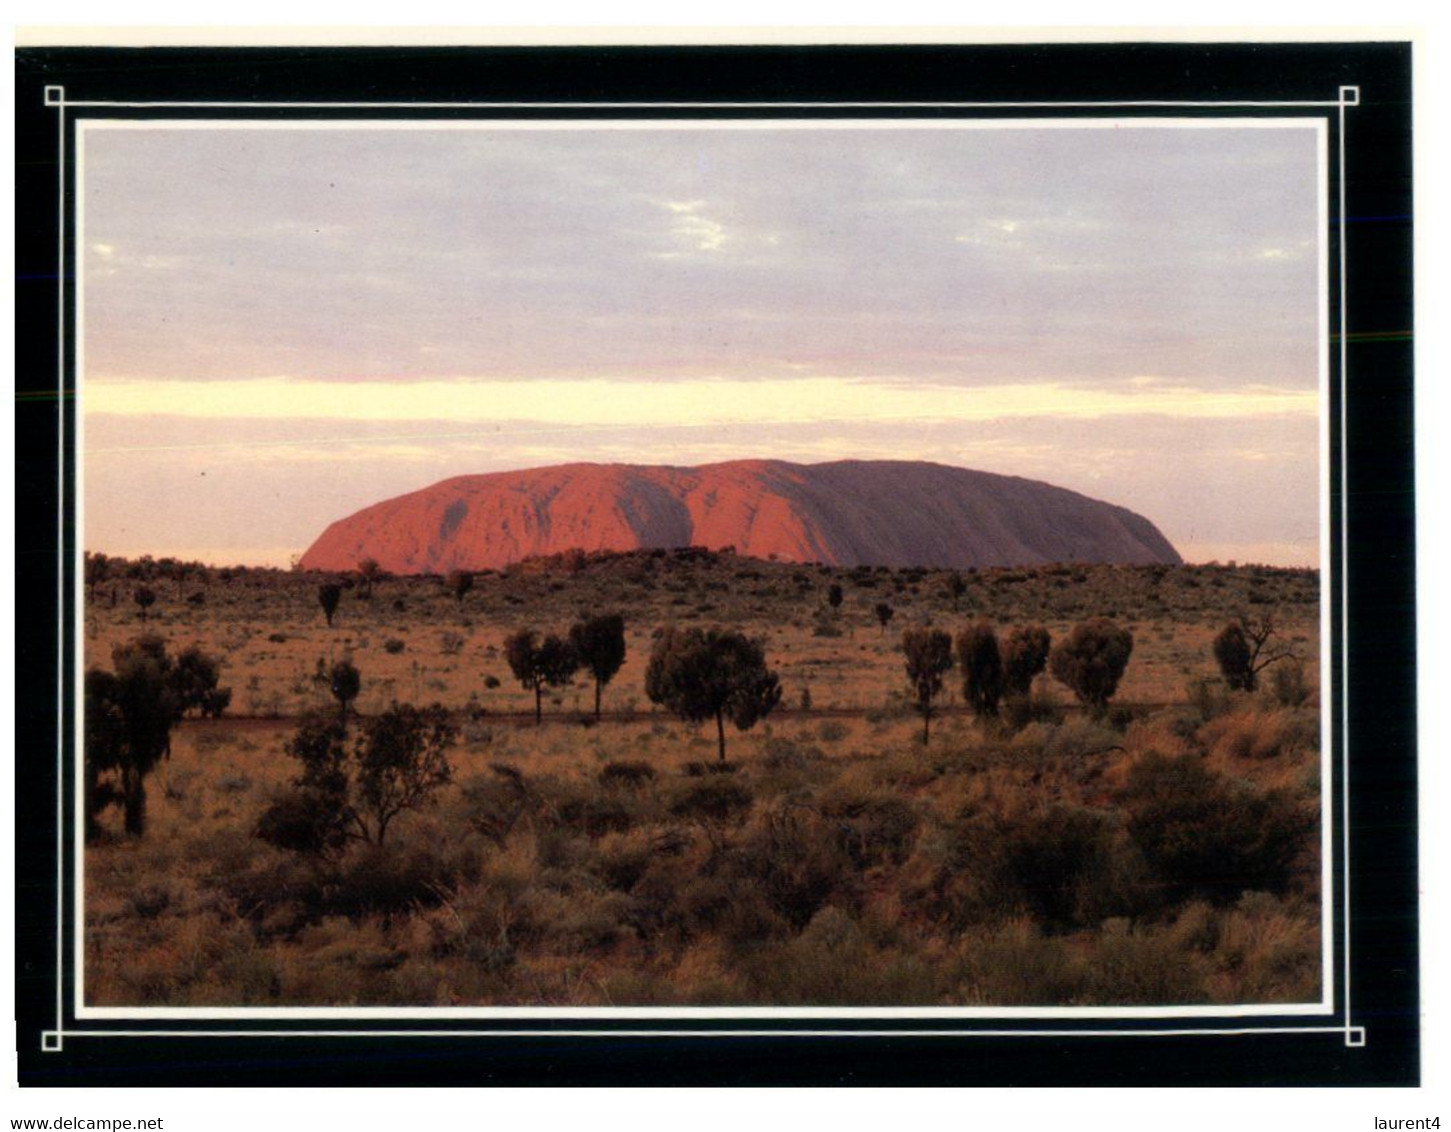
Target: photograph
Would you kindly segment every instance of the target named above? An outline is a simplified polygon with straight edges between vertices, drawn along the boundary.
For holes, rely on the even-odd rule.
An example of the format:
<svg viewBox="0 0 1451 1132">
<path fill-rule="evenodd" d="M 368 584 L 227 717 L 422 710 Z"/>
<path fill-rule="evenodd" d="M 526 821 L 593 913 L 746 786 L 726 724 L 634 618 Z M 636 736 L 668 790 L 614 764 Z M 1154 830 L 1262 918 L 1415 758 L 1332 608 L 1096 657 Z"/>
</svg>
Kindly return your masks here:
<svg viewBox="0 0 1451 1132">
<path fill-rule="evenodd" d="M 19 528 L 36 532 L 25 592 L 36 593 L 22 730 L 36 752 L 18 804 L 17 850 L 44 879 L 18 903 L 23 1045 L 33 1084 L 97 1078 L 267 1081 L 259 1042 L 283 1042 L 291 1080 L 339 1072 L 338 1049 L 378 1049 L 381 1084 L 429 1048 L 432 1079 L 450 1082 L 488 1043 L 500 1080 L 589 1082 L 622 1056 L 641 1077 L 726 1083 L 839 1079 L 847 1062 L 871 1081 L 1244 1084 L 1415 1079 L 1416 910 L 1409 226 L 1404 44 L 1276 45 L 1273 79 L 1261 44 L 867 47 L 37 48 L 21 53 L 21 211 L 42 217 L 20 261 Z M 923 1043 L 921 1060 L 872 1058 L 902 1041 Z"/>
<path fill-rule="evenodd" d="M 1320 469 L 1324 380 L 1321 130 L 1313 123 L 993 122 L 401 124 L 87 123 L 80 138 L 80 541 L 84 548 L 84 1006 L 975 1007 L 1320 1004 L 1323 987 Z"/>
</svg>

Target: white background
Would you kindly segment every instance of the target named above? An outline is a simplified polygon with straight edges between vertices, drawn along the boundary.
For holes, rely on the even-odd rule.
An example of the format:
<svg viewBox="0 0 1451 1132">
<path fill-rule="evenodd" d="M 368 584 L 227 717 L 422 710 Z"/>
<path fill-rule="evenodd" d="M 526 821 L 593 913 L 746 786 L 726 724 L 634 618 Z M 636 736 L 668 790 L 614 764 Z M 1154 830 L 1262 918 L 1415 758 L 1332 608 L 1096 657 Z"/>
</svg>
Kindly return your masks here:
<svg viewBox="0 0 1451 1132">
<path fill-rule="evenodd" d="M 1091 16 L 1097 26 L 1057 34 L 1083 38 L 1416 38 L 1417 472 L 1420 513 L 1421 848 L 1424 1041 L 1422 1089 L 1367 1090 L 496 1091 L 486 1097 L 466 1090 L 20 1090 L 16 1087 L 13 1032 L 13 806 L 0 803 L 0 850 L 7 890 L 0 902 L 0 1132 L 12 1117 L 162 1116 L 166 1132 L 347 1127 L 348 1132 L 408 1128 L 412 1132 L 434 1122 L 452 1128 L 503 1129 L 561 1124 L 590 1132 L 690 1128 L 690 1132 L 736 1131 L 742 1120 L 768 1120 L 772 1128 L 1174 1128 L 1192 1132 L 1235 1124 L 1245 1129 L 1374 1129 L 1374 1119 L 1439 1116 L 1451 1132 L 1451 997 L 1447 997 L 1446 803 L 1451 726 L 1438 708 L 1448 686 L 1445 647 L 1427 647 L 1451 639 L 1446 507 L 1438 501 L 1451 480 L 1451 447 L 1443 438 L 1451 416 L 1446 321 L 1448 54 L 1444 16 L 1431 17 L 1429 3 L 1319 4 L 1259 0 L 1167 6 L 1161 0 L 1094 4 L 1020 2 L 1005 8 L 898 0 L 889 5 L 743 0 L 669 5 L 658 0 L 617 0 L 607 6 L 555 0 L 533 6 L 412 0 L 405 12 L 418 27 L 857 28 L 890 20 L 896 28 L 961 28 L 955 39 L 1004 34 L 988 21 L 1010 14 L 1019 29 L 1070 28 Z M 14 23 L 23 26 L 113 26 L 121 16 L 132 26 L 396 27 L 402 8 L 330 5 L 317 0 L 253 0 L 248 4 L 135 0 L 125 5 L 25 0 L 11 9 Z M 0 665 L 13 663 L 14 553 L 0 557 L 0 622 L 6 631 Z M 11 672 L 0 683 L 5 738 L 13 738 Z M 4 782 L 14 781 L 14 742 L 3 742 Z M 8 334 L 14 336 L 14 301 L 2 307 Z M 8 105 L 0 121 L 12 146 L 13 115 Z M 13 438 L 12 396 L 5 396 L 7 435 Z M 6 514 L 0 537 L 14 539 L 13 517 Z M 15 498 L 8 481 L 0 498 L 6 506 Z M 0 474 L 14 475 L 7 453 Z"/>
</svg>

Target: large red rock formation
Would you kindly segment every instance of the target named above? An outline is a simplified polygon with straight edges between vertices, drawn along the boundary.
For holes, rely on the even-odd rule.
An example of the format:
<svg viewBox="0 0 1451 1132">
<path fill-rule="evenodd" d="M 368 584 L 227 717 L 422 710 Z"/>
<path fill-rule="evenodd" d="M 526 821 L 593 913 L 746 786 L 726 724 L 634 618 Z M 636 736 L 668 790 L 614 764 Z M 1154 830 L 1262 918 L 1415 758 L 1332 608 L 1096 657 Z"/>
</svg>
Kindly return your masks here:
<svg viewBox="0 0 1451 1132">
<path fill-rule="evenodd" d="M 307 569 L 346 570 L 368 556 L 393 573 L 439 573 L 454 569 L 500 568 L 527 557 L 578 548 L 588 551 L 687 546 L 734 547 L 741 555 L 826 564 L 946 567 L 1029 565 L 1050 562 L 1179 563 L 1179 555 L 1152 523 L 1131 511 L 1041 482 L 922 462 L 848 461 L 809 465 L 754 459 L 695 467 L 579 464 L 452 478 L 422 490 L 378 503 L 331 524 L 305 553 L 300 564 Z"/>
</svg>

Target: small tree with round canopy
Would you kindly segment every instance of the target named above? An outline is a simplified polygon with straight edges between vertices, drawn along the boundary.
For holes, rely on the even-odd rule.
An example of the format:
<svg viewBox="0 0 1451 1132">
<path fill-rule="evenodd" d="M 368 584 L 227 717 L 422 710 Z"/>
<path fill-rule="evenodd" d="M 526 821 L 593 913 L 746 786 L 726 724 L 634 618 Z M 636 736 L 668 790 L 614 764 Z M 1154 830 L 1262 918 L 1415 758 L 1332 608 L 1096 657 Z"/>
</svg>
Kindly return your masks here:
<svg viewBox="0 0 1451 1132">
<path fill-rule="evenodd" d="M 767 666 L 763 643 L 738 632 L 718 628 L 706 629 L 669 627 L 653 648 L 646 672 L 646 691 L 649 698 L 687 721 L 699 723 L 713 718 L 717 726 L 719 760 L 725 762 L 725 722 L 728 718 L 742 732 L 770 714 L 780 703 L 782 691 L 777 674 Z"/>
</svg>

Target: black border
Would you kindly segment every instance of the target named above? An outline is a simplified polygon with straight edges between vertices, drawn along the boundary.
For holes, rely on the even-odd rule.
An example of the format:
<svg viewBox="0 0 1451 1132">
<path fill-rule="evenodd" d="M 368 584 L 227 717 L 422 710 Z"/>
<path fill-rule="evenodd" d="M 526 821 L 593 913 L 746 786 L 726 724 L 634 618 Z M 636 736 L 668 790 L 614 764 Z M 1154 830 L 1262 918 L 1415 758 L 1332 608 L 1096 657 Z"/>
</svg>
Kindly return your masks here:
<svg viewBox="0 0 1451 1132">
<path fill-rule="evenodd" d="M 1414 509 L 1411 399 L 1410 48 L 1408 44 L 1129 44 L 1088 45 L 499 48 L 25 49 L 16 54 L 17 211 L 17 593 L 26 596 L 17 631 L 17 1023 L 22 1084 L 753 1084 L 1415 1084 L 1419 1078 L 1415 817 Z M 58 614 L 57 537 L 73 550 L 72 499 L 59 497 L 58 429 L 72 437 L 74 404 L 57 389 L 59 287 L 69 310 L 75 279 L 57 273 L 58 110 L 45 105 L 45 86 L 63 86 L 70 101 L 223 101 L 238 109 L 167 110 L 167 116 L 295 117 L 298 111 L 245 106 L 257 102 L 1117 102 L 1320 102 L 1331 106 L 1293 109 L 1158 108 L 1173 115 L 1321 114 L 1330 122 L 1331 196 L 1335 202 L 1340 87 L 1358 87 L 1359 104 L 1346 108 L 1347 420 L 1348 598 L 1352 685 L 1349 695 L 1352 1025 L 1366 1029 L 1364 1046 L 1348 1046 L 1341 1032 L 1187 1037 L 566 1037 L 549 1031 L 594 1024 L 542 1022 L 528 1038 L 67 1037 L 60 1052 L 41 1052 L 41 1035 L 55 1026 L 56 891 L 56 742 L 68 718 L 57 711 Z M 1065 105 L 1052 110 L 570 109 L 571 116 L 830 116 L 1093 115 L 1106 111 Z M 1061 1024 L 1062 1029 L 1198 1029 L 1215 1021 L 1098 1020 Z M 1341 514 L 1338 406 L 1332 403 L 1332 526 Z M 205 1024 L 87 1022 L 82 1029 L 206 1029 Z M 963 1021 L 962 1029 L 1060 1028 L 1060 1023 Z M 1258 1018 L 1245 1026 L 1327 1026 L 1325 1017 Z M 1339 214 L 1331 207 L 1332 292 L 1339 292 Z M 454 1021 L 400 1023 L 410 1030 L 476 1025 Z M 490 115 L 555 116 L 559 112 L 523 107 Z M 599 1030 L 667 1027 L 639 1021 L 601 1024 Z M 742 1023 L 691 1021 L 676 1028 L 719 1029 Z M 1332 637 L 1340 631 L 1338 591 L 1332 590 Z M 71 490 L 74 452 L 67 446 L 64 486 Z M 432 110 L 429 117 L 477 116 L 468 110 Z M 284 1031 L 289 1023 L 257 1022 L 240 1027 Z M 376 110 L 336 110 L 327 116 L 377 116 Z M 1339 349 L 1332 347 L 1332 388 L 1338 388 Z M 753 1028 L 801 1028 L 784 1020 Z"/>
</svg>

